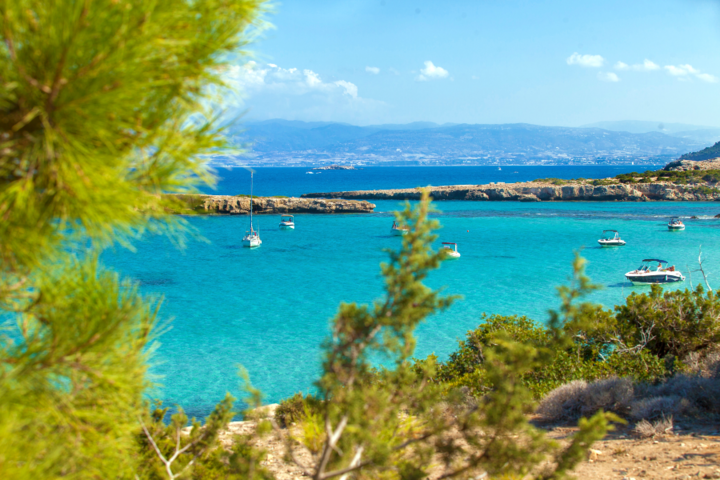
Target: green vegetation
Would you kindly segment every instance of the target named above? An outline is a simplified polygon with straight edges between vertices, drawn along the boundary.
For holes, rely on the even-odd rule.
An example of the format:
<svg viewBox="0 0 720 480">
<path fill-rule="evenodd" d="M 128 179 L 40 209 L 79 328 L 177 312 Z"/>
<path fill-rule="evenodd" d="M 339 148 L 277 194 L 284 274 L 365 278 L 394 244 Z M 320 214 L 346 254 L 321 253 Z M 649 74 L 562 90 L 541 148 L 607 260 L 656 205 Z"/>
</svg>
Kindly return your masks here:
<svg viewBox="0 0 720 480">
<path fill-rule="evenodd" d="M 653 181 L 662 182 L 669 182 L 677 184 L 701 184 L 709 183 L 714 184 L 720 182 L 720 170 L 699 170 L 673 171 L 659 170 L 657 171 L 635 172 L 617 175 L 615 178 L 621 183 L 649 183 Z"/>
<path fill-rule="evenodd" d="M 655 284 L 648 293 L 629 295 L 625 304 L 616 306 L 613 311 L 589 304 L 583 304 L 574 310 L 573 316 L 560 324 L 566 341 L 559 345 L 555 340 L 558 324 L 551 321 L 550 326 L 538 325 L 526 317 L 510 316 L 493 316 L 484 318 L 481 326 L 470 332 L 447 361 L 438 364 L 434 381 L 443 385 L 447 392 L 462 387 L 479 399 L 495 388 L 488 373 L 486 351 L 496 345 L 499 336 L 530 345 L 541 351 L 554 348 L 554 356 L 521 376 L 521 383 L 531 391 L 534 397 L 542 400 L 548 418 L 557 420 L 579 418 L 568 411 L 590 415 L 603 408 L 636 419 L 648 418 L 653 419 L 663 413 L 719 413 L 710 400 L 720 389 L 720 357 L 716 352 L 720 337 L 720 298 L 712 291 L 705 292 L 702 286 L 686 290 L 665 292 Z M 609 400 L 612 395 L 601 401 L 600 391 L 626 391 L 622 409 Z M 703 359 L 718 364 L 701 375 Z M 582 277 L 582 269 L 576 268 L 580 285 L 588 281 Z M 656 399 L 667 395 L 669 390 L 674 396 L 672 401 Z M 437 362 L 433 356 L 417 364 Z M 557 407 L 558 402 L 566 404 L 564 409 Z M 691 388 L 697 391 L 691 395 L 687 394 Z M 582 288 L 567 291 L 583 292 Z M 609 382 L 612 378 L 625 380 Z M 555 312 L 550 318 L 559 318 Z"/>
<path fill-rule="evenodd" d="M 191 193 L 215 181 L 202 158 L 226 145 L 214 122 L 213 95 L 223 88 L 221 71 L 249 39 L 249 31 L 263 9 L 261 0 L 224 0 L 92 1 L 0 0 L 0 219 L 0 468 L 2 479 L 78 479 L 153 478 L 154 465 L 164 466 L 140 425 L 152 425 L 149 434 L 158 433 L 144 396 L 153 383 L 146 373 L 156 337 L 158 305 L 143 298 L 132 284 L 102 266 L 98 259 L 103 249 L 117 242 L 128 245 L 136 234 L 147 230 L 181 235 L 184 220 L 164 213 L 173 204 L 161 193 Z M 218 431 L 228 422 L 230 405 L 227 399 L 210 419 L 198 442 L 190 438 L 193 461 L 183 454 L 172 460 L 190 476 L 219 462 L 214 452 Z M 158 436 L 163 451 L 171 439 Z M 138 436 L 144 434 L 148 441 L 139 449 Z"/>
<path fill-rule="evenodd" d="M 577 181 L 575 180 L 567 180 L 556 178 L 541 178 L 539 179 L 533 180 L 533 182 L 544 183 L 550 183 L 554 185 L 558 185 L 558 186 L 567 184 Z"/>
<path fill-rule="evenodd" d="M 692 160 L 697 161 L 711 159 L 720 157 L 720 141 L 711 146 L 699 151 L 685 154 L 680 157 L 680 160 Z"/>
</svg>

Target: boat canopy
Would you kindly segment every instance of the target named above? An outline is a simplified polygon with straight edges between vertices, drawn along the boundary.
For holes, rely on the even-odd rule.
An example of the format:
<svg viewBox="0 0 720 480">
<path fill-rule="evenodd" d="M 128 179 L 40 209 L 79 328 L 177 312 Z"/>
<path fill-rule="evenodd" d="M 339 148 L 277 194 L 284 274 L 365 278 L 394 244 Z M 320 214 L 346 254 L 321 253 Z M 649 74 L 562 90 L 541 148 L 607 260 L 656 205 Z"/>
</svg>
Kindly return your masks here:
<svg viewBox="0 0 720 480">
<path fill-rule="evenodd" d="M 281 219 L 287 218 L 292 219 L 294 218 L 293 215 L 283 215 L 282 214 Z"/>
<path fill-rule="evenodd" d="M 607 232 L 611 232 L 618 233 L 618 231 L 616 230 L 603 230 L 603 233 Z"/>
<path fill-rule="evenodd" d="M 456 243 L 446 242 L 442 242 L 443 245 L 457 245 Z"/>
<path fill-rule="evenodd" d="M 654 259 L 644 259 L 643 262 L 657 262 L 665 264 L 670 263 L 664 260 Z"/>
</svg>

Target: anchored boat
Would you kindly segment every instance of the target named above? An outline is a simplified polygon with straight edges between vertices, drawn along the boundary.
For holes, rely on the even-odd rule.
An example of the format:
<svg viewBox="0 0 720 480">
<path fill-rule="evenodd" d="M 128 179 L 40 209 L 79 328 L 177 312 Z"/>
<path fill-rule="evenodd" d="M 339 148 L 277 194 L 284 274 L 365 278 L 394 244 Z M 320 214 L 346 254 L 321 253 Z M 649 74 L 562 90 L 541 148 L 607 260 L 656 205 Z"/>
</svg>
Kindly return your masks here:
<svg viewBox="0 0 720 480">
<path fill-rule="evenodd" d="M 460 254 L 457 250 L 457 243 L 443 242 L 442 243 L 443 246 L 441 251 L 443 252 L 448 259 L 460 258 Z"/>
<path fill-rule="evenodd" d="M 398 236 L 404 235 L 408 233 L 409 229 L 406 227 L 402 227 L 398 225 L 396 221 L 394 221 L 392 226 L 391 229 L 391 235 Z"/>
<path fill-rule="evenodd" d="M 280 228 L 285 229 L 295 229 L 294 218 L 292 215 L 284 215 L 282 216 L 281 217 L 281 221 L 279 225 Z"/>
<path fill-rule="evenodd" d="M 619 237 L 619 231 L 613 230 L 603 230 L 603 238 L 599 239 L 598 242 L 602 247 L 608 247 L 623 246 L 627 243 Z"/>
<path fill-rule="evenodd" d="M 250 229 L 242 239 L 243 245 L 245 247 L 252 248 L 259 247 L 262 243 L 260 238 L 259 231 L 255 231 L 253 227 L 252 221 L 253 205 L 253 197 L 252 193 L 253 189 L 253 173 L 251 170 L 251 183 L 250 206 Z"/>
<path fill-rule="evenodd" d="M 626 278 L 635 285 L 659 284 L 680 282 L 685 280 L 684 276 L 672 266 L 668 267 L 668 261 L 657 259 L 644 259 L 641 265 L 638 269 L 625 274 Z"/>
<path fill-rule="evenodd" d="M 674 216 L 668 224 L 668 226 L 669 230 L 674 231 L 680 231 L 685 229 L 685 225 L 683 223 L 679 218 L 675 217 Z"/>
</svg>

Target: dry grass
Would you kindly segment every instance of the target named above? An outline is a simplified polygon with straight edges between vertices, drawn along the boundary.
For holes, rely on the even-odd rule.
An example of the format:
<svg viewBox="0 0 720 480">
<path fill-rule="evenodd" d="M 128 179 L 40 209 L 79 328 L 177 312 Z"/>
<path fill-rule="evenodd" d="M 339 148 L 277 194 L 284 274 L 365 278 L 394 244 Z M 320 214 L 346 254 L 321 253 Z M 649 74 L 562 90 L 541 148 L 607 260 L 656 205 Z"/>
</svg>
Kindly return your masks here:
<svg viewBox="0 0 720 480">
<path fill-rule="evenodd" d="M 637 423 L 633 430 L 634 434 L 642 438 L 648 438 L 670 434 L 673 430 L 673 417 L 664 417 L 660 420 L 652 423 L 644 419 Z"/>
<path fill-rule="evenodd" d="M 572 421 L 584 416 L 589 417 L 599 410 L 611 411 L 621 415 L 626 415 L 630 410 L 630 405 L 634 397 L 634 386 L 632 380 L 625 378 L 611 377 L 590 383 L 580 380 L 573 381 L 558 388 L 549 393 L 540 403 L 537 413 L 547 420 L 554 421 Z"/>
</svg>

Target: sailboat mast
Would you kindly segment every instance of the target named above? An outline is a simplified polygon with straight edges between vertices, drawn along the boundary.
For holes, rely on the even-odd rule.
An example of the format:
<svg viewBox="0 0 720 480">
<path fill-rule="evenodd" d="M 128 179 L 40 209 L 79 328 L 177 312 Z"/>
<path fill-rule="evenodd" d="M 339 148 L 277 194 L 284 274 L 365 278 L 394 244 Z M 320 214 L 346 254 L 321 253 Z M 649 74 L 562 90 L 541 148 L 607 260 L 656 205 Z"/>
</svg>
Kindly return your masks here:
<svg viewBox="0 0 720 480">
<path fill-rule="evenodd" d="M 251 232 L 253 232 L 252 216 L 253 210 L 253 173 L 251 170 L 251 185 L 250 206 L 250 220 Z"/>
</svg>

